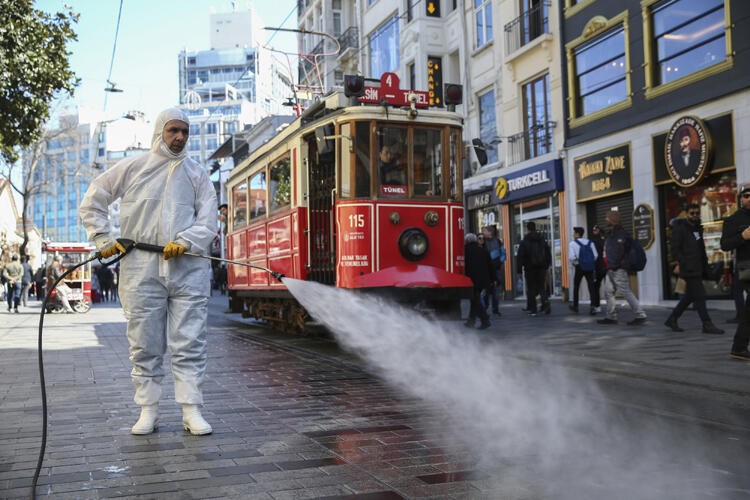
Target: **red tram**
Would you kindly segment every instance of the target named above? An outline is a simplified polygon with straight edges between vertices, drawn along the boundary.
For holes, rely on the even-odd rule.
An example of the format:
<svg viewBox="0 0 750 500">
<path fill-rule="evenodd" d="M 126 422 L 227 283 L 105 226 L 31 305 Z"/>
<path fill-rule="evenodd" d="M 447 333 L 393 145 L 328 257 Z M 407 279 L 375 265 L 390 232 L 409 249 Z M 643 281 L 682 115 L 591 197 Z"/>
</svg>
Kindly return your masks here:
<svg viewBox="0 0 750 500">
<path fill-rule="evenodd" d="M 344 288 L 383 293 L 395 299 L 440 310 L 456 310 L 460 299 L 470 297 L 472 284 L 464 274 L 463 247 L 464 213 L 461 188 L 462 136 L 462 117 L 455 112 L 427 106 L 427 92 L 400 90 L 396 74 L 385 73 L 378 87 L 364 87 L 364 95 L 356 100 L 336 91 L 314 104 L 299 117 L 233 169 L 227 182 L 229 203 L 227 245 L 228 258 L 262 266 L 294 278 L 320 282 Z M 228 271 L 230 310 L 302 330 L 308 315 L 285 288 L 265 271 L 231 265 Z"/>
</svg>

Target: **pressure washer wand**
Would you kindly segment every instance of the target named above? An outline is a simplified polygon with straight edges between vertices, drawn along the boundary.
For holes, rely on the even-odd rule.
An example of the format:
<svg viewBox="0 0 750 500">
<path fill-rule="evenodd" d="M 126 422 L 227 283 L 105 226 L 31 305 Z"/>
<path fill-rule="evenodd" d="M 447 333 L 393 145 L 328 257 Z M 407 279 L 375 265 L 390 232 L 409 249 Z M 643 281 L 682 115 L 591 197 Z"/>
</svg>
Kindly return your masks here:
<svg viewBox="0 0 750 500">
<path fill-rule="evenodd" d="M 209 256 L 201 254 L 189 252 L 184 252 L 183 255 L 201 258 L 236 265 L 248 267 L 264 271 L 270 274 L 280 282 L 285 275 L 271 270 L 262 266 L 248 263 Z M 163 253 L 164 247 L 145 243 L 136 242 L 126 239 L 118 239 L 117 241 L 127 249 L 137 249 L 159 253 Z"/>
</svg>

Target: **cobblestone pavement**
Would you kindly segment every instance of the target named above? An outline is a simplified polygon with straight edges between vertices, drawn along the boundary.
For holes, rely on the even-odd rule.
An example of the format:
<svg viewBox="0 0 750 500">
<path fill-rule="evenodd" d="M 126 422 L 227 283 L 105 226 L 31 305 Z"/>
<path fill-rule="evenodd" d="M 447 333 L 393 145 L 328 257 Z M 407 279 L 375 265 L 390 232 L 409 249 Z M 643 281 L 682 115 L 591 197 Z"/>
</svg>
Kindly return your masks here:
<svg viewBox="0 0 750 500">
<path fill-rule="evenodd" d="M 329 339 L 282 337 L 224 312 L 224 299 L 214 296 L 211 303 L 209 343 L 210 361 L 205 390 L 205 416 L 215 429 L 211 436 L 192 436 L 181 430 L 180 410 L 174 402 L 171 374 L 165 378 L 159 431 L 146 437 L 128 433 L 139 412 L 133 401 L 122 310 L 115 304 L 98 304 L 87 314 L 54 314 L 45 316 L 44 359 L 49 410 L 48 441 L 36 495 L 57 498 L 202 498 L 294 499 L 500 498 L 517 499 L 542 498 L 534 486 L 509 470 L 495 476 L 480 471 L 475 457 L 435 429 L 445 428 L 441 409 L 404 394 L 361 369 L 355 356 L 341 354 Z M 503 305 L 504 317 L 493 319 L 493 326 L 480 334 L 523 345 L 530 357 L 541 347 L 570 364 L 592 370 L 634 374 L 746 394 L 749 364 L 728 360 L 732 331 L 721 337 L 697 334 L 697 315 L 690 310 L 680 323 L 689 331 L 683 334 L 668 333 L 662 325 L 668 311 L 663 308 L 648 308 L 650 322 L 640 327 L 597 325 L 589 315 L 571 315 L 565 305 L 555 304 L 551 316 L 527 317 L 518 302 Z M 42 413 L 37 364 L 37 330 L 40 306 L 34 301 L 19 314 L 0 313 L 0 407 L 0 498 L 28 497 L 41 439 Z M 716 323 L 725 328 L 729 312 L 712 311 Z"/>
</svg>

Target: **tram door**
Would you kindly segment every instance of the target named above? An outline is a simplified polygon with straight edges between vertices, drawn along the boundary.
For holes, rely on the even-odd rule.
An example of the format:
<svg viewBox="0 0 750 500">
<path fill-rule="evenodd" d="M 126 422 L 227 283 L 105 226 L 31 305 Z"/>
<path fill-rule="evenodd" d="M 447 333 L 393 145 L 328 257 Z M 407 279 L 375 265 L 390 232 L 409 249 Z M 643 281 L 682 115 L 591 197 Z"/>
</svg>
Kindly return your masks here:
<svg viewBox="0 0 750 500">
<path fill-rule="evenodd" d="M 321 139 L 322 133 L 305 137 L 308 147 L 308 187 L 309 191 L 308 204 L 308 221 L 310 252 L 310 266 L 309 279 L 326 284 L 335 285 L 335 261 L 336 255 L 333 204 L 335 183 L 335 161 L 334 149 L 331 144 L 332 140 Z"/>
</svg>

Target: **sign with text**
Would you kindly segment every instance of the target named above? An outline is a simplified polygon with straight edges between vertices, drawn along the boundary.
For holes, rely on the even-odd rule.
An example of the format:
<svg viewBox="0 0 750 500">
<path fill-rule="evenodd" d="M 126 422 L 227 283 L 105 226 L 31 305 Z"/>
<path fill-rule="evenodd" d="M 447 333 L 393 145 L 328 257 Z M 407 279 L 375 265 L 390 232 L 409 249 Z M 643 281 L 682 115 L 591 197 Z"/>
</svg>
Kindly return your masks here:
<svg viewBox="0 0 750 500">
<path fill-rule="evenodd" d="M 400 79 L 395 73 L 386 72 L 381 77 L 379 87 L 369 86 L 364 86 L 364 95 L 358 98 L 359 102 L 367 104 L 388 104 L 394 106 L 408 106 L 413 103 L 417 108 L 429 108 L 429 93 L 424 91 L 410 90 L 399 89 Z"/>
<path fill-rule="evenodd" d="M 493 179 L 495 199 L 496 203 L 508 203 L 518 200 L 550 192 L 564 190 L 564 184 L 561 159 L 547 161 L 531 167 L 500 177 Z"/>
<path fill-rule="evenodd" d="M 633 239 L 637 240 L 644 249 L 648 249 L 652 244 L 654 240 L 654 211 L 652 207 L 645 203 L 641 203 L 636 206 L 633 213 Z"/>
<path fill-rule="evenodd" d="M 429 102 L 431 106 L 443 107 L 443 89 L 442 60 L 440 57 L 428 56 L 428 86 Z"/>
<path fill-rule="evenodd" d="M 597 152 L 574 160 L 574 171 L 576 187 L 577 201 L 581 202 L 608 196 L 632 190 L 630 154 L 630 144 L 628 143 L 606 150 Z"/>
</svg>

